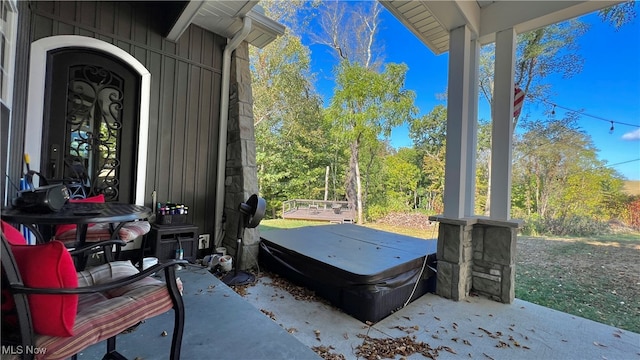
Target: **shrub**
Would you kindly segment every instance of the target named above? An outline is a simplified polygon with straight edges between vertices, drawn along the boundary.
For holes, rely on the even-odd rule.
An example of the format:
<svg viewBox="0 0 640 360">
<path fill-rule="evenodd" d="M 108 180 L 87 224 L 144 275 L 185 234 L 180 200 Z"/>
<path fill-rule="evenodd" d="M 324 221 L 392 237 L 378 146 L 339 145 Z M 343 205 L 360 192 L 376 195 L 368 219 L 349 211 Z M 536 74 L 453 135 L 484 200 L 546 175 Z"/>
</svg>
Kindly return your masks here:
<svg viewBox="0 0 640 360">
<path fill-rule="evenodd" d="M 383 217 L 389 213 L 389 209 L 386 207 L 379 205 L 375 204 L 377 205 L 371 205 L 366 208 L 366 217 L 368 221 L 374 221 L 382 217 Z"/>
<path fill-rule="evenodd" d="M 535 215 L 525 220 L 525 224 L 521 232 L 525 235 L 541 235 L 564 236 L 577 236 L 581 237 L 605 234 L 610 233 L 609 223 L 582 216 L 572 216 L 561 218 L 540 218 Z"/>
<path fill-rule="evenodd" d="M 640 196 L 636 196 L 631 198 L 626 206 L 623 216 L 623 219 L 627 225 L 631 227 L 636 230 L 640 230 Z"/>
</svg>

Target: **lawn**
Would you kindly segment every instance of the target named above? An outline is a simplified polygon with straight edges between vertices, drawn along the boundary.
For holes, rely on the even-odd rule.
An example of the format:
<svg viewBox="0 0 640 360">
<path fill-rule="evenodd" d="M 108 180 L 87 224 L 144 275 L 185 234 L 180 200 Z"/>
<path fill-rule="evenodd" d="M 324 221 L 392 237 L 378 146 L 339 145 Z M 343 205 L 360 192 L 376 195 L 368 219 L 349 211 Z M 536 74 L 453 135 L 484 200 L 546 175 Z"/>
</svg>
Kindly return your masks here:
<svg viewBox="0 0 640 360">
<path fill-rule="evenodd" d="M 519 236 L 517 245 L 516 276 L 516 297 L 523 300 L 634 332 L 640 333 L 640 233 L 604 235 L 592 238 L 556 238 Z M 437 238 L 437 226 L 427 230 L 418 230 L 407 227 L 384 224 L 366 224 L 372 228 L 422 238 Z M 263 220 L 260 226 L 260 231 L 268 231 L 273 229 L 290 228 L 312 225 L 322 225 L 326 223 L 288 220 Z"/>
<path fill-rule="evenodd" d="M 516 274 L 516 297 L 561 311 L 638 333 L 640 333 L 640 234 L 613 235 L 590 238 L 561 238 L 519 237 Z"/>
</svg>

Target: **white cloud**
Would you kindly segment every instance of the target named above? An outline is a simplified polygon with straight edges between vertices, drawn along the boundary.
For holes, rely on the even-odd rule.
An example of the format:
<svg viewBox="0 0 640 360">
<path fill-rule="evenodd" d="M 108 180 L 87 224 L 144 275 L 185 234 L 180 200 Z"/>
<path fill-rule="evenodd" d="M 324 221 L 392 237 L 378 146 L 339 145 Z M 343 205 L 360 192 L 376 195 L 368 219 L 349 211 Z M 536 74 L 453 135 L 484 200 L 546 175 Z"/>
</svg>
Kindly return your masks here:
<svg viewBox="0 0 640 360">
<path fill-rule="evenodd" d="M 637 140 L 635 141 L 640 140 L 640 129 L 637 129 L 637 130 L 630 132 L 627 133 L 622 136 L 622 139 L 625 140 L 632 141 Z"/>
</svg>

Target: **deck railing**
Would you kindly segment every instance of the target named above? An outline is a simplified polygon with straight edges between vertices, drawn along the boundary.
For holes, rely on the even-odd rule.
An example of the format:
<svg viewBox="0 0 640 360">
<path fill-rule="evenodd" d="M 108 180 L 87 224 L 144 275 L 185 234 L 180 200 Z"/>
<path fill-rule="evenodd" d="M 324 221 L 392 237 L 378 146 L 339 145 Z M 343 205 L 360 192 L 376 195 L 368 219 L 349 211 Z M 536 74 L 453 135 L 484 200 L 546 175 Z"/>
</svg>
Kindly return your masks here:
<svg viewBox="0 0 640 360">
<path fill-rule="evenodd" d="M 293 200 L 288 200 L 283 202 L 283 214 L 294 211 L 299 210 L 305 210 L 322 212 L 329 211 L 338 214 L 344 211 L 348 211 L 353 210 L 352 205 L 347 201 L 333 201 L 315 200 L 295 199 Z"/>
</svg>

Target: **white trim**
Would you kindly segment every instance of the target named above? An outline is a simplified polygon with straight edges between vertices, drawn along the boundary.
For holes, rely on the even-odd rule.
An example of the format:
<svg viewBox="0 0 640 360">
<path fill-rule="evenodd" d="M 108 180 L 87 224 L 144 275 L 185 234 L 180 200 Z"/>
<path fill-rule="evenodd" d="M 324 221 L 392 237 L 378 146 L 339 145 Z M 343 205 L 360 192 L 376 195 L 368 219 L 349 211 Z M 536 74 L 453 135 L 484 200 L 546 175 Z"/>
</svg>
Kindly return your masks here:
<svg viewBox="0 0 640 360">
<path fill-rule="evenodd" d="M 517 34 L 514 28 L 496 33 L 495 55 L 494 92 L 494 114 L 492 122 L 491 145 L 491 175 L 490 184 L 491 188 L 490 203 L 490 218 L 494 220 L 510 220 L 512 172 L 513 110 L 516 39 Z"/>
<path fill-rule="evenodd" d="M 64 35 L 43 38 L 32 43 L 31 47 L 26 128 L 25 135 L 25 153 L 29 153 L 31 160 L 31 168 L 40 169 L 41 164 L 40 160 L 42 135 L 46 74 L 46 63 L 47 53 L 51 50 L 68 47 L 90 48 L 108 53 L 128 64 L 141 76 L 141 89 L 139 122 L 138 157 L 137 162 L 135 192 L 134 194 L 135 204 L 143 205 L 145 197 L 145 187 L 148 138 L 150 90 L 151 75 L 144 65 L 131 55 L 120 48 L 106 42 L 92 38 L 74 35 Z"/>
<path fill-rule="evenodd" d="M 465 25 L 451 31 L 449 39 L 449 67 L 446 141 L 444 199 L 444 209 L 443 216 L 450 218 L 460 218 L 464 217 L 466 198 L 474 194 L 467 194 L 467 176 L 475 177 L 475 174 L 468 174 L 468 155 L 473 152 L 467 150 L 469 146 L 469 119 L 470 115 L 469 86 L 473 83 L 470 78 L 471 48 L 471 30 Z"/>
<path fill-rule="evenodd" d="M 171 41 L 176 42 L 193 21 L 204 4 L 203 1 L 194 0 L 189 2 L 171 29 L 169 33 L 166 38 Z"/>
<path fill-rule="evenodd" d="M 17 8 L 17 0 L 7 0 L 10 9 L 7 15 L 7 24 L 2 25 L 9 27 L 2 30 L 7 40 L 6 46 L 9 52 L 4 55 L 8 57 L 8 66 L 5 70 L 8 78 L 7 82 L 8 90 L 6 99 L 2 99 L 2 94 L 0 94 L 0 105 L 4 104 L 5 107 L 9 109 L 9 116 L 8 133 L 11 134 L 13 126 L 13 88 L 15 80 L 15 63 L 17 36 L 17 26 L 19 15 Z M 12 139 L 10 135 L 7 140 L 6 149 L 6 163 L 5 174 L 9 174 L 9 159 L 11 158 L 13 150 L 12 145 Z M 10 198 L 8 194 L 14 190 L 11 183 L 7 181 L 3 190 L 4 194 L 0 201 L 3 205 L 7 205 Z"/>
</svg>

